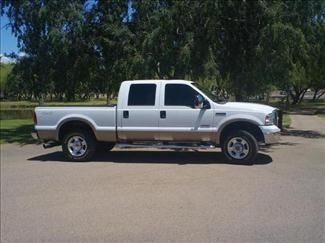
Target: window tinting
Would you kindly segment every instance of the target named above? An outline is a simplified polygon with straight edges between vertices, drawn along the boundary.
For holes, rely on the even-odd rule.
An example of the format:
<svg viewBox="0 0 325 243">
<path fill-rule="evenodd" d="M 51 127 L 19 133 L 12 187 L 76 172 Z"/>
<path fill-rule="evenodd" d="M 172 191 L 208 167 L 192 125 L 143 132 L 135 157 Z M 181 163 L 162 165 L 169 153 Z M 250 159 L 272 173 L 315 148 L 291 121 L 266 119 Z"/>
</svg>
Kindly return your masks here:
<svg viewBox="0 0 325 243">
<path fill-rule="evenodd" d="M 128 101 L 128 106 L 154 106 L 155 104 L 156 89 L 156 85 L 154 84 L 132 84 L 130 87 Z"/>
<path fill-rule="evenodd" d="M 191 87 L 187 85 L 181 84 L 167 84 L 165 87 L 165 105 L 168 106 L 186 106 L 193 107 L 195 98 L 198 93 L 197 91 L 196 91 Z"/>
</svg>

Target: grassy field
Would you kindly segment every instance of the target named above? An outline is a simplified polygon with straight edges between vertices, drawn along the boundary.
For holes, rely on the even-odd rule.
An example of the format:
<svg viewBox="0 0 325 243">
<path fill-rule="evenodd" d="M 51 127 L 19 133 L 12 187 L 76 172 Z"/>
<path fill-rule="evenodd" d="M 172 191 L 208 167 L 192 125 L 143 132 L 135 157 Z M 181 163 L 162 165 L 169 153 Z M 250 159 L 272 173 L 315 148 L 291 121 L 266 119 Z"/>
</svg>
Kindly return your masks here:
<svg viewBox="0 0 325 243">
<path fill-rule="evenodd" d="M 0 120 L 0 142 L 1 144 L 6 143 L 15 143 L 26 144 L 35 142 L 35 141 L 31 136 L 31 132 L 33 128 L 33 123 L 31 119 L 16 119 L 12 120 Z"/>
<path fill-rule="evenodd" d="M 30 134 L 33 126 L 30 114 L 26 110 L 31 112 L 34 107 L 39 104 L 35 102 L 23 101 L 0 101 L 1 112 L 2 116 L 0 120 L 0 143 L 22 143 L 20 144 L 36 142 L 32 138 Z M 104 105 L 106 101 L 102 100 L 92 100 L 85 102 L 51 102 L 45 103 L 48 105 Z M 303 109 L 321 109 L 321 110 L 325 108 L 325 102 L 323 101 L 321 102 L 312 103 L 310 102 L 301 104 L 295 107 L 295 109 Z M 7 111 L 17 112 L 21 113 L 22 109 L 27 115 L 25 117 L 29 119 L 7 119 L 5 115 Z M 290 109 L 284 112 L 283 121 L 283 128 L 290 128 L 291 119 L 288 113 L 294 108 L 290 108 Z M 318 114 L 321 118 L 325 119 L 325 114 Z M 23 117 L 17 116 L 17 118 L 24 118 L 24 114 Z M 12 116 L 7 116 L 10 118 Z"/>
<path fill-rule="evenodd" d="M 1 100 L 0 105 L 1 110 L 16 109 L 32 109 L 39 105 L 38 102 L 30 101 L 2 101 Z M 59 101 L 44 102 L 44 105 L 48 106 L 67 105 L 77 105 L 75 106 L 82 105 L 105 105 L 106 103 L 106 99 L 92 99 L 90 100 L 85 101 L 67 102 L 57 102 Z"/>
<path fill-rule="evenodd" d="M 283 128 L 290 128 L 291 123 L 291 119 L 289 114 L 285 113 L 284 115 L 283 113 Z"/>
<path fill-rule="evenodd" d="M 6 85 L 7 79 L 9 74 L 13 68 L 14 66 L 14 64 L 6 64 L 0 63 L 0 90 L 3 91 Z"/>
<path fill-rule="evenodd" d="M 319 117 L 325 120 L 325 114 L 318 114 Z"/>
<path fill-rule="evenodd" d="M 13 119 L 28 119 L 32 117 L 33 110 L 38 104 L 37 102 L 27 101 L 0 101 L 0 119 L 2 120 Z M 76 105 L 74 106 L 87 105 L 105 105 L 106 103 L 106 99 L 94 99 L 86 101 L 70 102 L 45 102 L 44 105 L 49 106 Z"/>
<path fill-rule="evenodd" d="M 316 102 L 306 101 L 302 102 L 304 103 L 299 104 L 286 106 L 285 104 L 277 102 L 278 103 L 270 103 L 271 106 L 277 107 L 284 111 L 290 112 L 293 111 L 297 112 L 298 111 L 308 110 L 312 111 L 312 110 L 316 112 L 323 113 L 325 112 L 325 100 L 321 100 Z"/>
<path fill-rule="evenodd" d="M 1 144 L 8 143 L 16 143 L 25 144 L 37 142 L 31 137 L 31 132 L 33 128 L 33 124 L 32 120 L 28 119 L 13 119 L 11 120 L 0 120 L 0 142 Z M 284 114 L 283 119 L 283 124 L 284 128 L 289 128 L 290 126 L 291 120 L 289 114 Z M 325 119 L 325 115 L 321 116 Z"/>
</svg>

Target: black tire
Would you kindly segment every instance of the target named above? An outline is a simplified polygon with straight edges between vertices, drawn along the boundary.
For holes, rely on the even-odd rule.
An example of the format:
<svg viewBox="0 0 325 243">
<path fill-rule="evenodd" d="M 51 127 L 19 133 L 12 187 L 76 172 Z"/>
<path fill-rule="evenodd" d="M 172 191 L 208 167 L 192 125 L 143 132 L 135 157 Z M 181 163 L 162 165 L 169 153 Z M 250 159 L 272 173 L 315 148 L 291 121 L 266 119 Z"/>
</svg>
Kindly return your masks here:
<svg viewBox="0 0 325 243">
<path fill-rule="evenodd" d="M 222 149 L 223 154 L 224 154 L 228 161 L 245 164 L 251 164 L 255 161 L 258 151 L 258 144 L 254 136 L 250 133 L 244 130 L 239 130 L 230 133 L 226 135 L 225 139 L 223 140 Z"/>
<path fill-rule="evenodd" d="M 96 152 L 97 151 L 102 153 L 107 152 L 113 149 L 115 145 L 115 143 L 107 142 L 97 142 Z"/>
<path fill-rule="evenodd" d="M 77 162 L 85 161 L 89 161 L 92 157 L 95 151 L 96 147 L 96 141 L 93 135 L 88 131 L 77 130 L 75 131 L 69 132 L 68 134 L 64 136 L 62 144 L 62 149 L 67 160 L 72 161 L 79 161 Z M 74 146 L 79 148 L 80 147 L 79 151 L 73 149 L 74 145 L 70 145 L 74 143 L 74 142 L 79 143 L 80 143 L 80 146 Z"/>
</svg>

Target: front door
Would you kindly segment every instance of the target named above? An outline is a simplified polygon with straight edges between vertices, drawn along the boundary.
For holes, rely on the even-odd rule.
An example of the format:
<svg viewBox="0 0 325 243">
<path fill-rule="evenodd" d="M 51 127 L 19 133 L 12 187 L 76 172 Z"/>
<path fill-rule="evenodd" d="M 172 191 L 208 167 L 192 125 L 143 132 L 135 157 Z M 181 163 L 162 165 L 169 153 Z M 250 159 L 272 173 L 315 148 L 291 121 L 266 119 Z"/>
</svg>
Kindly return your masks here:
<svg viewBox="0 0 325 243">
<path fill-rule="evenodd" d="M 213 121 L 213 112 L 211 108 L 204 109 L 196 108 L 194 106 L 194 101 L 199 92 L 189 85 L 181 83 L 162 83 L 161 88 L 163 91 L 162 99 L 160 109 L 159 125 L 160 135 L 160 139 L 164 141 L 178 141 L 176 142 L 187 141 L 208 142 L 213 140 L 213 131 L 216 129 L 211 126 Z"/>
</svg>

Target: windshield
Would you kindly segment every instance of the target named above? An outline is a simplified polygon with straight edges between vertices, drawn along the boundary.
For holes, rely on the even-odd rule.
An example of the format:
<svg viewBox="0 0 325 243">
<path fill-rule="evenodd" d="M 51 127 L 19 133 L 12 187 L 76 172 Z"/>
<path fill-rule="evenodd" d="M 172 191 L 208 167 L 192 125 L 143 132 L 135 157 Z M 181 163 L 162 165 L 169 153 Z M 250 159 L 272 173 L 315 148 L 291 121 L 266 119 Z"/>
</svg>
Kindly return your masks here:
<svg viewBox="0 0 325 243">
<path fill-rule="evenodd" d="M 200 85 L 201 84 L 195 83 L 193 81 L 192 85 L 193 85 L 199 89 L 200 90 L 213 101 L 217 103 L 224 103 L 227 102 L 223 99 L 222 99 L 215 94 L 211 91 Z"/>
</svg>

